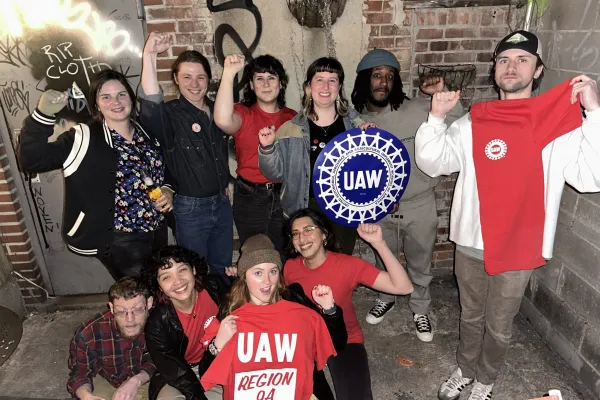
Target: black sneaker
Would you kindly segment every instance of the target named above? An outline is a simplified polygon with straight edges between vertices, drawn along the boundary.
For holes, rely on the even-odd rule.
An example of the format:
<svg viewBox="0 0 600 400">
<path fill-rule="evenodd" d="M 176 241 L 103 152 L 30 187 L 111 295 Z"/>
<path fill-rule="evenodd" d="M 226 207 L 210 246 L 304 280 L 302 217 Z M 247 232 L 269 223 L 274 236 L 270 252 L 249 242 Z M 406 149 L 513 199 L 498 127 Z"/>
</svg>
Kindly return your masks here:
<svg viewBox="0 0 600 400">
<path fill-rule="evenodd" d="M 386 313 L 394 308 L 395 302 L 385 302 L 379 299 L 376 300 L 376 305 L 371 309 L 366 317 L 366 321 L 371 324 L 375 325 L 382 321 L 385 317 Z"/>
<path fill-rule="evenodd" d="M 433 335 L 430 321 L 427 315 L 419 314 L 413 314 L 413 319 L 415 323 L 417 336 L 421 341 L 428 342 L 432 341 Z"/>
</svg>

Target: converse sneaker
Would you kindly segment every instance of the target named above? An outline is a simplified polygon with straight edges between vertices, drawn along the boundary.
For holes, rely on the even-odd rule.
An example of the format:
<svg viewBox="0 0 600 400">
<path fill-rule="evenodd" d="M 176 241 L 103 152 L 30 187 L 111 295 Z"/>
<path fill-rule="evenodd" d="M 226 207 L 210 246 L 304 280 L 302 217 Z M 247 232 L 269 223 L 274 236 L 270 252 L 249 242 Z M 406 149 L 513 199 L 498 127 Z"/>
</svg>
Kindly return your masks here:
<svg viewBox="0 0 600 400">
<path fill-rule="evenodd" d="M 476 381 L 474 385 L 468 398 L 468 400 L 491 400 L 492 396 L 493 384 L 487 385 L 481 383 Z"/>
<path fill-rule="evenodd" d="M 473 383 L 474 379 L 465 378 L 462 376 L 462 372 L 460 368 L 457 369 L 440 387 L 438 393 L 438 400 L 455 400 L 459 398 L 462 390 L 469 385 Z"/>
<path fill-rule="evenodd" d="M 430 321 L 427 315 L 419 314 L 413 314 L 413 319 L 415 323 L 417 336 L 421 341 L 428 342 L 432 341 L 433 335 Z"/>
<path fill-rule="evenodd" d="M 395 302 L 385 302 L 379 299 L 376 300 L 376 305 L 371 309 L 366 317 L 366 321 L 371 324 L 375 325 L 382 321 L 385 317 L 386 313 L 394 308 Z"/>
</svg>

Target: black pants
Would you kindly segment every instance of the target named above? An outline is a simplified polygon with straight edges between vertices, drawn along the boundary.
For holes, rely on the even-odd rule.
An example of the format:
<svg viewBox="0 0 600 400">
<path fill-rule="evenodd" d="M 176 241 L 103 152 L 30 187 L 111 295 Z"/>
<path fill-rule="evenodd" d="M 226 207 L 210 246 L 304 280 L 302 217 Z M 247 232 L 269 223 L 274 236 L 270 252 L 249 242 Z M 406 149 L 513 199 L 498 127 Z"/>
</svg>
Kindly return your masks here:
<svg viewBox="0 0 600 400">
<path fill-rule="evenodd" d="M 371 383 L 367 353 L 363 344 L 355 343 L 348 343 L 345 347 L 343 351 L 339 352 L 337 356 L 331 357 L 328 361 L 328 365 L 333 381 L 337 400 L 372 400 Z"/>
<path fill-rule="evenodd" d="M 243 244 L 246 239 L 257 234 L 265 234 L 270 238 L 278 252 L 283 255 L 285 242 L 283 229 L 284 223 L 284 219 L 280 201 L 280 196 L 279 185 L 274 188 L 269 189 L 263 185 L 259 185 L 244 181 L 238 177 L 235 185 L 233 203 L 233 217 L 239 237 L 240 243 Z"/>
<path fill-rule="evenodd" d="M 151 256 L 154 251 L 168 244 L 168 235 L 167 224 L 163 223 L 158 229 L 152 232 L 115 232 L 112 243 L 109 249 L 98 249 L 98 259 L 103 263 L 115 280 L 119 279 L 126 276 L 134 276 L 139 277 L 144 264 Z"/>
<path fill-rule="evenodd" d="M 343 225 L 339 224 L 332 220 L 327 217 L 332 226 L 334 236 L 337 238 L 342 246 L 341 252 L 347 255 L 352 255 L 355 245 L 358 234 L 356 228 L 347 227 Z M 324 214 L 323 212 L 314 198 L 309 198 L 309 209 Z"/>
</svg>

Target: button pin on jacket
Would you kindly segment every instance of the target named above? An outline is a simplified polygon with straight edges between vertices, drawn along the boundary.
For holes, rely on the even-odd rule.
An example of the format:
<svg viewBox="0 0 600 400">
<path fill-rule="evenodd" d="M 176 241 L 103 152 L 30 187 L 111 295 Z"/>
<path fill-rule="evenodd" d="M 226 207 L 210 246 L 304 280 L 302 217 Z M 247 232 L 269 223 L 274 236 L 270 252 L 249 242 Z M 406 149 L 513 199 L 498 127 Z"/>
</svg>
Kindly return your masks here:
<svg viewBox="0 0 600 400">
<path fill-rule="evenodd" d="M 199 133 L 201 131 L 201 127 L 198 123 L 194 123 L 192 126 L 192 130 L 197 133 Z"/>
</svg>

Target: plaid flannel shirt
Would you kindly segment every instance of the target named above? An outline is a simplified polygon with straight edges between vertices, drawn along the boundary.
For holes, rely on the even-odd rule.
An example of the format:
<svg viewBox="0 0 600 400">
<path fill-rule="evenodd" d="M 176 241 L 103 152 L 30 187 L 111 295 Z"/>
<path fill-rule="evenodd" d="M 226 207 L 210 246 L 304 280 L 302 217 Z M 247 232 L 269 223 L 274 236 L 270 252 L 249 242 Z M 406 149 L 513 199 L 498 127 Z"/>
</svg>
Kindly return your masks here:
<svg viewBox="0 0 600 400">
<path fill-rule="evenodd" d="M 68 365 L 70 372 L 67 389 L 72 396 L 76 399 L 75 391 L 81 386 L 88 383 L 93 388 L 93 378 L 99 374 L 115 387 L 118 387 L 128 379 L 144 371 L 150 376 L 155 372 L 155 367 L 152 362 L 146 346 L 144 333 L 132 340 L 121 338 L 116 322 L 112 313 L 108 311 L 102 314 L 98 314 L 78 327 L 70 344 Z"/>
</svg>

